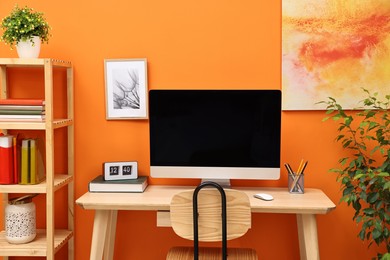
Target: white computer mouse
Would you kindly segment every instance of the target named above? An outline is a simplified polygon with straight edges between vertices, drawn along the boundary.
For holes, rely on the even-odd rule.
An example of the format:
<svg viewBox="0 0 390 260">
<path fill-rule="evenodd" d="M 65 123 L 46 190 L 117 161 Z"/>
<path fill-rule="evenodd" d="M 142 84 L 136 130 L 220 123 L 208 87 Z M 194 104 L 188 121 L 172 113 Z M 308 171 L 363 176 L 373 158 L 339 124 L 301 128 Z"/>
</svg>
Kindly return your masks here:
<svg viewBox="0 0 390 260">
<path fill-rule="evenodd" d="M 273 200 L 274 199 L 272 195 L 264 193 L 257 193 L 259 194 L 255 194 L 254 197 L 262 200 L 269 201 Z"/>
</svg>

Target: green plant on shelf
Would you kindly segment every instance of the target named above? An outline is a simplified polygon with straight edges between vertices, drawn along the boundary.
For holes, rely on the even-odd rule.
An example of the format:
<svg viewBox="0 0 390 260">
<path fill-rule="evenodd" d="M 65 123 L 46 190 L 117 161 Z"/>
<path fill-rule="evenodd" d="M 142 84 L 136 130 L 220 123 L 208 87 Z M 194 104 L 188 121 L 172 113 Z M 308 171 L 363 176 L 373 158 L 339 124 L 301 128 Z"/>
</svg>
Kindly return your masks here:
<svg viewBox="0 0 390 260">
<path fill-rule="evenodd" d="M 4 32 L 0 40 L 9 45 L 12 49 L 14 45 L 21 41 L 25 41 L 30 40 L 33 44 L 33 36 L 38 36 L 41 40 L 42 43 L 48 43 L 50 37 L 51 37 L 49 24 L 46 21 L 42 12 L 35 12 L 33 8 L 25 7 L 21 8 L 16 4 L 11 13 L 3 19 L 0 26 Z"/>
</svg>

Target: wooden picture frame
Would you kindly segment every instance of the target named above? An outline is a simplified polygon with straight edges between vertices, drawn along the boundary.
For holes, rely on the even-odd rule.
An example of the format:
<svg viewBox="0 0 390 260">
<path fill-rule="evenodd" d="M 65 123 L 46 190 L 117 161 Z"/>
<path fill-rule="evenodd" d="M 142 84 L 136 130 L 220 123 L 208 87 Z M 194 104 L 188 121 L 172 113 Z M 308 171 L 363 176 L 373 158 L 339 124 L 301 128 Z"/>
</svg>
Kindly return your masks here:
<svg viewBox="0 0 390 260">
<path fill-rule="evenodd" d="M 148 100 L 147 93 L 148 89 L 147 82 L 147 61 L 146 57 L 141 59 L 105 59 L 104 62 L 105 77 L 106 99 L 106 120 L 148 119 Z"/>
</svg>

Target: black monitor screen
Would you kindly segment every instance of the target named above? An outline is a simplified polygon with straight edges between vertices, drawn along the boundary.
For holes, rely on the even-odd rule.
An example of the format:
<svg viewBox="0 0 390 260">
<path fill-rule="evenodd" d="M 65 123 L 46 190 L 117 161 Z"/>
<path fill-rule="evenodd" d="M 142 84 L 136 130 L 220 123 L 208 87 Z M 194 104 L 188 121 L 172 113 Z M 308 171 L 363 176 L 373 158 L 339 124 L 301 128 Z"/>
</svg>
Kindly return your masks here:
<svg viewBox="0 0 390 260">
<path fill-rule="evenodd" d="M 149 95 L 151 166 L 184 166 L 207 167 L 280 167 L 281 92 L 278 90 L 151 90 Z"/>
</svg>

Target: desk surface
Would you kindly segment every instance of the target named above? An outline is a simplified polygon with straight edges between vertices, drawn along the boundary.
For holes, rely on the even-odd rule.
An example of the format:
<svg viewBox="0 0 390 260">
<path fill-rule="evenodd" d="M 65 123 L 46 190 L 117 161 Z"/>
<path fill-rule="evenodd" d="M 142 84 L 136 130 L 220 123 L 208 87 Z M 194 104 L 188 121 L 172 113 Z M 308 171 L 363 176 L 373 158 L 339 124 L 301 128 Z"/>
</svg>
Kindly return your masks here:
<svg viewBox="0 0 390 260">
<path fill-rule="evenodd" d="M 317 189 L 306 188 L 304 194 L 292 194 L 287 191 L 287 188 L 242 187 L 232 187 L 235 189 L 244 191 L 250 199 L 252 212 L 275 213 L 312 214 L 325 214 L 337 207 L 321 190 Z M 161 210 L 169 210 L 170 201 L 174 194 L 184 190 L 192 189 L 194 187 L 186 186 L 175 186 L 149 185 L 143 193 L 94 193 L 88 192 L 75 201 L 84 209 L 99 210 L 150 210 L 154 211 Z M 275 199 L 271 201 L 264 201 L 253 197 L 254 193 L 270 193 Z"/>
</svg>

